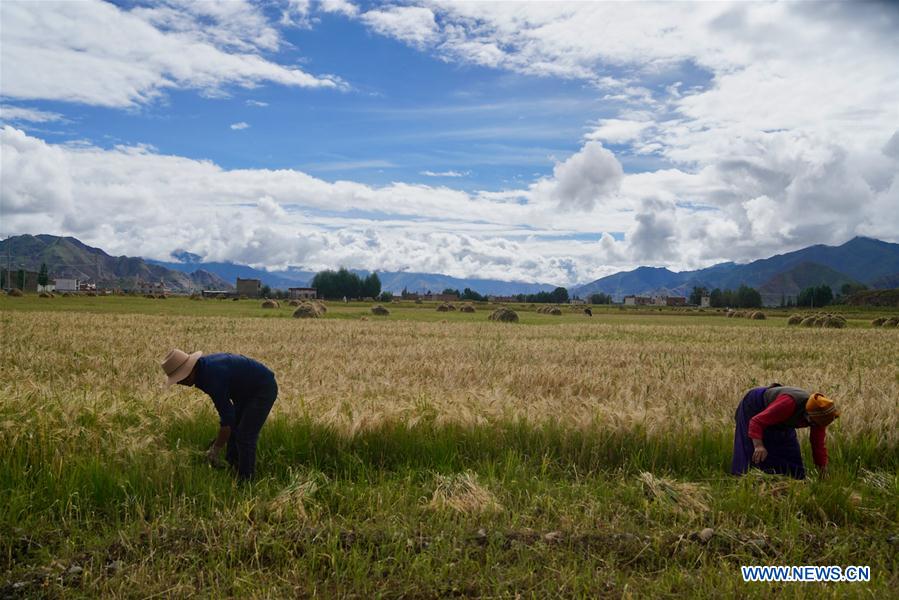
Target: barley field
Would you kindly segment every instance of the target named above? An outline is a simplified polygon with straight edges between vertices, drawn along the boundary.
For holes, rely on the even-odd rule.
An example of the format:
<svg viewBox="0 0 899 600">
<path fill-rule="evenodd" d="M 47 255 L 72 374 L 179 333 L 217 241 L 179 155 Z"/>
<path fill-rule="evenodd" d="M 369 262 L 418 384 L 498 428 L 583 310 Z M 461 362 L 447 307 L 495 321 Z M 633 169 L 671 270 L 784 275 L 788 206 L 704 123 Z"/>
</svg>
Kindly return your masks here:
<svg viewBox="0 0 899 600">
<path fill-rule="evenodd" d="M 331 305 L 324 319 L 290 319 L 292 307 L 264 310 L 259 303 L 113 297 L 40 299 L 0 297 L 0 335 L 0 597 L 73 598 L 282 597 L 610 597 L 888 597 L 899 583 L 899 330 L 870 328 L 871 313 L 853 312 L 845 329 L 793 328 L 776 310 L 765 320 L 729 319 L 717 313 L 598 310 L 593 318 L 567 308 L 557 317 L 522 306 L 518 324 L 489 322 L 490 306 L 471 313 L 439 313 L 429 305 L 390 305 L 390 316 L 373 316 L 367 304 Z M 281 392 L 260 440 L 257 482 L 244 488 L 204 463 L 201 452 L 218 428 L 212 405 L 200 391 L 177 386 L 164 390 L 159 362 L 170 348 L 251 355 L 275 370 Z M 828 431 L 830 477 L 816 478 L 805 431 L 799 435 L 811 477 L 801 482 L 754 474 L 739 479 L 728 476 L 735 408 L 746 389 L 774 381 L 819 390 L 838 401 L 844 414 Z M 869 583 L 743 584 L 740 565 L 870 565 Z"/>
</svg>

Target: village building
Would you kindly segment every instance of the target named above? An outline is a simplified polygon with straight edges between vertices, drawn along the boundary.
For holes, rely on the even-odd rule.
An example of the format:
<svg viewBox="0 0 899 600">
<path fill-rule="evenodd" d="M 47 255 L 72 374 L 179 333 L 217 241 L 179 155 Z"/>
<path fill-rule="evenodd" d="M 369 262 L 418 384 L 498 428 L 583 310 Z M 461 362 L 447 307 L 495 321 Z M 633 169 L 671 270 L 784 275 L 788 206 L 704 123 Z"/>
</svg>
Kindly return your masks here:
<svg viewBox="0 0 899 600">
<path fill-rule="evenodd" d="M 649 297 L 639 296 L 624 296 L 624 304 L 627 306 L 640 306 L 649 305 L 653 303 L 653 299 Z"/>
<path fill-rule="evenodd" d="M 63 292 L 74 292 L 78 291 L 79 287 L 79 280 L 74 278 L 55 278 L 55 291 L 62 293 Z"/>
<path fill-rule="evenodd" d="M 292 287 L 288 289 L 288 296 L 290 299 L 303 300 L 313 300 L 317 298 L 317 291 L 315 288 L 303 287 Z"/>
<path fill-rule="evenodd" d="M 237 295 L 241 297 L 256 298 L 261 296 L 261 279 L 243 279 L 238 277 L 236 280 L 236 289 Z"/>
</svg>

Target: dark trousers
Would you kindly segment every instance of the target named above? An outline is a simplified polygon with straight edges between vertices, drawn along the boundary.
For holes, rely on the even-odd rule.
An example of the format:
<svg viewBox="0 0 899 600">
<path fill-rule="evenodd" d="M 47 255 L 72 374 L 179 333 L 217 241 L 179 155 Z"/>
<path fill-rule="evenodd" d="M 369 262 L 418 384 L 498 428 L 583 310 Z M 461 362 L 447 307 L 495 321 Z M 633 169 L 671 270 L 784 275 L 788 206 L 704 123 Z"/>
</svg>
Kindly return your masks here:
<svg viewBox="0 0 899 600">
<path fill-rule="evenodd" d="M 767 427 L 763 434 L 763 443 L 768 452 L 767 458 L 757 465 L 751 462 L 754 449 L 754 445 L 748 434 L 749 423 L 752 418 L 766 408 L 763 395 L 767 388 L 759 387 L 749 391 L 738 406 L 735 416 L 734 446 L 731 473 L 735 475 L 743 475 L 751 468 L 757 468 L 767 473 L 788 475 L 796 479 L 804 479 L 806 475 L 795 428 Z"/>
<path fill-rule="evenodd" d="M 270 385 L 261 388 L 252 398 L 235 406 L 235 423 L 227 444 L 226 459 L 230 465 L 236 469 L 239 480 L 251 480 L 255 473 L 256 450 L 260 432 L 277 397 L 278 389 L 276 382 L 272 381 Z"/>
</svg>

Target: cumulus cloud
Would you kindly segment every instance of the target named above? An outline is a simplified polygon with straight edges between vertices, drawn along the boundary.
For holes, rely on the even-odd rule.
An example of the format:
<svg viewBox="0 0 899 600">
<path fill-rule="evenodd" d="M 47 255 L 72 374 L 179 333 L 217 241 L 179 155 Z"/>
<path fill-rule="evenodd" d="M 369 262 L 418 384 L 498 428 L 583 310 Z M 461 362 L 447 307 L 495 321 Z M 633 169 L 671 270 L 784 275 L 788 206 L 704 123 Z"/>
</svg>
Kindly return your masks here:
<svg viewBox="0 0 899 600">
<path fill-rule="evenodd" d="M 320 4 L 320 8 L 323 12 L 330 13 L 339 13 L 349 17 L 357 16 L 359 10 L 357 6 L 348 0 L 321 0 Z"/>
<path fill-rule="evenodd" d="M 539 201 L 553 201 L 563 210 L 591 211 L 597 202 L 616 193 L 620 187 L 624 174 L 620 163 L 613 154 L 600 143 L 595 141 L 586 143 L 581 150 L 554 167 L 553 176 L 538 182 L 532 187 L 532 194 Z"/>
<path fill-rule="evenodd" d="M 244 122 L 238 122 L 230 125 L 230 129 L 235 130 L 243 130 L 249 128 L 250 126 L 248 123 Z"/>
<path fill-rule="evenodd" d="M 4 30 L 0 54 L 3 64 L 3 95 L 10 98 L 55 100 L 113 107 L 130 107 L 151 101 L 172 88 L 197 89 L 207 93 L 219 93 L 225 85 L 252 86 L 264 82 L 307 88 L 338 88 L 346 85 L 336 77 L 312 75 L 296 67 L 280 65 L 263 57 L 259 51 L 276 49 L 282 43 L 278 32 L 269 26 L 259 7 L 244 1 L 220 2 L 167 1 L 156 5 L 126 10 L 100 0 L 85 0 L 78 2 L 3 2 L 0 6 Z"/>
</svg>

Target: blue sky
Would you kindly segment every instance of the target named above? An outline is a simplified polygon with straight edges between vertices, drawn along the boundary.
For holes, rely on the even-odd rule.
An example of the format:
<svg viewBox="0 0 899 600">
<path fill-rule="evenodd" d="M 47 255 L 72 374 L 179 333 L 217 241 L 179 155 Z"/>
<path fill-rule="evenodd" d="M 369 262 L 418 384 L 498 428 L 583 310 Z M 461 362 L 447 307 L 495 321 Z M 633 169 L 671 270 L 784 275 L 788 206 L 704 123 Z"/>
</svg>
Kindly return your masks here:
<svg viewBox="0 0 899 600">
<path fill-rule="evenodd" d="M 165 259 L 175 249 L 265 267 L 398 269 L 572 284 L 641 264 L 692 269 L 725 260 L 748 260 L 817 243 L 840 243 L 857 234 L 896 240 L 895 206 L 899 203 L 899 99 L 895 10 L 887 5 L 820 4 L 815 12 L 800 4 L 614 4 L 405 2 L 364 4 L 341 1 L 119 2 L 3 2 L 1 93 L 3 130 L 2 233 L 67 233 L 115 252 Z"/>
</svg>

